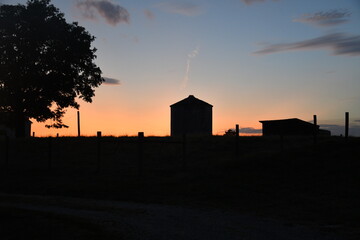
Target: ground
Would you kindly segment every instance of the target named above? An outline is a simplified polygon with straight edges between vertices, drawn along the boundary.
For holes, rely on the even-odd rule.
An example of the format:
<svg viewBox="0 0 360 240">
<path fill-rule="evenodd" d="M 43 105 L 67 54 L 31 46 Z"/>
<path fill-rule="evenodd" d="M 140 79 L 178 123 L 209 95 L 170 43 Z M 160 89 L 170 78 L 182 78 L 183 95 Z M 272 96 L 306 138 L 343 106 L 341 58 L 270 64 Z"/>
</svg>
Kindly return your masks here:
<svg viewBox="0 0 360 240">
<path fill-rule="evenodd" d="M 242 137 L 237 144 L 235 137 L 220 137 L 188 139 L 184 146 L 180 139 L 162 138 L 146 138 L 143 146 L 139 145 L 136 138 L 102 138 L 100 144 L 96 138 L 59 138 L 50 140 L 45 138 L 11 141 L 7 150 L 2 146 L 3 157 L 1 161 L 0 197 L 2 221 L 9 219 L 1 230 L 1 235 L 13 240 L 8 230 L 20 225 L 45 225 L 51 220 L 51 233 L 60 228 L 66 237 L 80 231 L 84 239 L 98 239 L 99 234 L 104 239 L 207 239 L 359 239 L 360 233 L 359 219 L 360 215 L 359 200 L 360 138 L 319 138 L 315 144 L 312 138 L 285 138 L 282 143 L 280 138 Z M 40 232 L 45 236 L 50 233 L 45 226 Z M 10 232 L 20 234 L 33 227 Z M 62 239 L 60 234 L 54 234 L 53 239 Z M 79 235 L 73 239 L 83 239 Z"/>
<path fill-rule="evenodd" d="M 225 239 L 230 240 L 234 239 L 285 240 L 315 239 L 319 240 L 342 239 L 332 234 L 320 232 L 305 226 L 290 224 L 273 219 L 256 217 L 237 213 L 229 210 L 202 208 L 194 208 L 179 206 L 172 206 L 160 204 L 144 204 L 113 201 L 89 200 L 85 199 L 58 197 L 46 197 L 2 194 L 0 205 L 1 219 L 3 223 L 0 229 L 3 239 L 17 239 L 21 237 L 28 239 L 144 239 L 151 240 L 172 239 L 176 240 L 187 239 L 209 239 Z"/>
</svg>

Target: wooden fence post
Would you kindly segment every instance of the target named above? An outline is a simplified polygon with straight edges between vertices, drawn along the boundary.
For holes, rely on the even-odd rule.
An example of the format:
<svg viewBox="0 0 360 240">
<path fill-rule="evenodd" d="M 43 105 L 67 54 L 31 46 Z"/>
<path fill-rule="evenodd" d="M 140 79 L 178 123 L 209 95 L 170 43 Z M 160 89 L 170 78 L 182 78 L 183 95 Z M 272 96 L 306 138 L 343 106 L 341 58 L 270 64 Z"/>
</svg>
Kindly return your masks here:
<svg viewBox="0 0 360 240">
<path fill-rule="evenodd" d="M 346 141 L 348 139 L 349 129 L 349 112 L 345 112 L 345 137 Z"/>
<path fill-rule="evenodd" d="M 52 136 L 48 137 L 48 170 L 51 170 L 52 166 L 52 137 L 50 137 Z"/>
<path fill-rule="evenodd" d="M 280 148 L 282 154 L 284 151 L 284 132 L 283 127 L 280 127 Z"/>
<path fill-rule="evenodd" d="M 235 142 L 236 140 L 235 147 L 236 148 L 235 151 L 236 157 L 240 156 L 239 155 L 239 124 L 236 124 L 236 131 Z"/>
<path fill-rule="evenodd" d="M 187 169 L 187 163 L 186 154 L 186 150 L 187 140 L 185 132 L 182 136 L 182 158 L 183 164 L 182 162 L 182 167 L 184 171 Z"/>
<path fill-rule="evenodd" d="M 317 124 L 317 115 L 313 115 L 314 128 L 313 139 L 315 145 L 317 142 L 317 135 L 318 131 Z"/>
<path fill-rule="evenodd" d="M 97 133 L 97 172 L 99 172 L 101 167 L 101 141 L 102 133 L 103 132 L 99 131 Z"/>
<path fill-rule="evenodd" d="M 77 128 L 78 132 L 78 137 L 82 136 L 81 135 L 80 130 L 80 113 L 81 112 L 77 111 L 77 124 L 78 130 Z"/>
<path fill-rule="evenodd" d="M 144 132 L 138 132 L 138 176 L 141 177 L 143 173 L 143 150 L 144 136 Z"/>
</svg>

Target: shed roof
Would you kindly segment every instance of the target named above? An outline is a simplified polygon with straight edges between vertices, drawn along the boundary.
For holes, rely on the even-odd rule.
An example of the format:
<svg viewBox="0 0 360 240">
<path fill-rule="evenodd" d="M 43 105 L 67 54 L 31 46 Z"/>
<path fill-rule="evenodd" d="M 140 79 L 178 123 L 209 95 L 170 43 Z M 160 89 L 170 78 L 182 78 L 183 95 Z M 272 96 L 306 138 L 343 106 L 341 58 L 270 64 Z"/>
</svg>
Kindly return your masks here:
<svg viewBox="0 0 360 240">
<path fill-rule="evenodd" d="M 172 107 L 182 105 L 200 105 L 213 107 L 212 105 L 193 96 L 194 95 L 189 95 L 188 97 L 182 100 L 171 105 L 169 106 Z"/>
<path fill-rule="evenodd" d="M 0 112 L 0 124 L 3 124 L 7 125 L 11 123 L 13 123 L 13 121 L 12 117 L 13 113 L 11 112 Z M 32 121 L 27 117 L 25 117 L 27 122 L 27 123 L 32 124 Z"/>
<path fill-rule="evenodd" d="M 289 119 L 270 120 L 263 120 L 258 122 L 265 123 L 271 123 L 278 124 L 285 123 L 283 124 L 291 123 L 295 123 L 307 125 L 312 125 L 314 124 L 297 118 L 291 118 Z"/>
</svg>

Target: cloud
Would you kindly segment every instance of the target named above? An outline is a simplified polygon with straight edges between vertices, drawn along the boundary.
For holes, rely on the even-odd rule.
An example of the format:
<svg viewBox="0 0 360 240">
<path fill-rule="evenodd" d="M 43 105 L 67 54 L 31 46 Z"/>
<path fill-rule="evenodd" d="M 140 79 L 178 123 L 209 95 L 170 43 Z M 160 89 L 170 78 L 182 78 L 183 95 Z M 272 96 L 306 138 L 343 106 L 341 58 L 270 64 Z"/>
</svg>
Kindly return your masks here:
<svg viewBox="0 0 360 240">
<path fill-rule="evenodd" d="M 174 1 L 170 2 L 164 2 L 157 4 L 157 7 L 162 10 L 166 12 L 187 16 L 195 16 L 201 14 L 201 10 L 199 6 L 195 4 L 190 2 L 185 2 Z"/>
<path fill-rule="evenodd" d="M 326 26 L 324 27 L 332 26 L 348 22 L 350 20 L 348 19 L 351 15 L 351 14 L 348 10 L 344 9 L 340 9 L 336 10 L 333 10 L 325 12 L 322 11 L 310 14 L 304 14 L 299 18 L 293 20 L 294 22 L 298 22 L 307 23 L 319 26 Z"/>
<path fill-rule="evenodd" d="M 110 0 L 82 0 L 84 1 L 79 1 L 76 5 L 82 12 L 82 16 L 87 19 L 95 20 L 97 19 L 96 14 L 96 12 L 103 18 L 105 19 L 107 23 L 113 26 L 117 25 L 119 23 L 129 23 L 130 19 L 130 16 L 127 10 L 123 7 L 114 3 Z"/>
<path fill-rule="evenodd" d="M 155 18 L 155 15 L 149 10 L 144 10 L 144 15 L 145 15 L 147 19 L 152 20 L 156 19 Z"/>
<path fill-rule="evenodd" d="M 247 5 L 250 5 L 254 3 L 261 3 L 267 1 L 265 0 L 240 0 Z M 281 1 L 279 0 L 271 0 L 274 1 Z"/>
<path fill-rule="evenodd" d="M 240 128 L 239 131 L 241 133 L 262 133 L 262 129 L 257 129 L 250 127 L 246 127 L 244 128 Z"/>
<path fill-rule="evenodd" d="M 262 55 L 274 53 L 279 52 L 299 50 L 309 50 L 324 49 L 328 49 L 332 51 L 334 55 L 339 55 L 360 56 L 360 35 L 354 35 L 354 36 L 342 33 L 335 33 L 333 34 L 328 34 L 320 37 L 302 41 L 291 43 L 271 44 L 262 49 L 253 53 L 257 55 Z"/>
<path fill-rule="evenodd" d="M 121 84 L 120 80 L 119 80 L 112 78 L 104 77 L 104 81 L 105 80 L 103 84 L 104 85 L 113 86 L 117 86 L 121 85 Z"/>
<path fill-rule="evenodd" d="M 239 129 L 239 133 L 242 134 L 260 134 L 262 133 L 262 129 L 257 129 L 250 127 L 240 127 Z M 228 129 L 231 130 L 232 132 L 236 132 L 236 129 L 234 128 L 230 128 L 232 129 Z"/>
<path fill-rule="evenodd" d="M 198 47 L 192 51 L 192 52 L 188 54 L 187 61 L 185 76 L 182 82 L 181 87 L 182 89 L 186 88 L 189 80 L 190 67 L 191 63 L 191 59 L 195 58 L 199 53 L 199 47 Z"/>
</svg>

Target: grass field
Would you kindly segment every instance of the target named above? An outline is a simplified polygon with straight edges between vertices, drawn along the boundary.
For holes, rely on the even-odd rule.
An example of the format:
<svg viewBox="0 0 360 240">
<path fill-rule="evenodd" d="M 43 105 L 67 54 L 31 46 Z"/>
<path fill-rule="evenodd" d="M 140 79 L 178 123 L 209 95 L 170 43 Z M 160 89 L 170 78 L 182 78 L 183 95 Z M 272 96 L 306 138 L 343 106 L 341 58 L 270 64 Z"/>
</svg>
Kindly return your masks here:
<svg viewBox="0 0 360 240">
<path fill-rule="evenodd" d="M 71 196 L 85 198 L 120 200 L 136 202 L 193 206 L 197 207 L 230 209 L 237 212 L 283 220 L 292 223 L 307 225 L 325 232 L 335 232 L 349 239 L 360 239 L 360 138 L 351 138 L 347 140 L 339 137 L 319 138 L 316 145 L 311 138 L 285 138 L 282 145 L 280 138 L 240 137 L 237 155 L 235 137 L 214 137 L 207 138 L 192 138 L 187 140 L 185 154 L 180 139 L 161 138 L 155 137 L 145 138 L 143 146 L 142 164 L 139 173 L 139 146 L 136 138 L 127 137 L 121 138 L 105 137 L 101 139 L 99 154 L 97 138 L 53 138 L 50 145 L 48 138 L 37 138 L 10 141 L 7 159 L 4 139 L 1 143 L 1 165 L 0 191 L 7 193 Z M 5 215 L 10 213 L 0 209 Z"/>
</svg>

